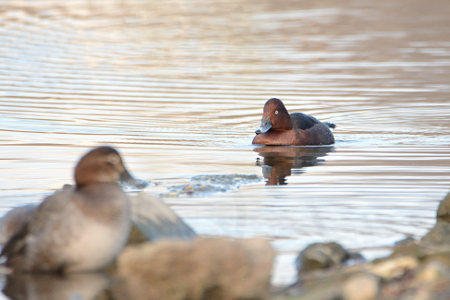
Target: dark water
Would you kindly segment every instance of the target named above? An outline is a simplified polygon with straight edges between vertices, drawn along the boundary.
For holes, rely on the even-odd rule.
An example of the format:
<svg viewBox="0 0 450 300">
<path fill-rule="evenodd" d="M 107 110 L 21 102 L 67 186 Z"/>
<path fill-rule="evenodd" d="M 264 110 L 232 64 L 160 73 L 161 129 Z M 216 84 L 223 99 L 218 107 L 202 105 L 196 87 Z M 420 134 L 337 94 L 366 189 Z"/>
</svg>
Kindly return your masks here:
<svg viewBox="0 0 450 300">
<path fill-rule="evenodd" d="M 367 1 L 165 1 L 38 1 L 3 1 L 0 10 L 0 207 L 2 214 L 12 207 L 34 202 L 72 180 L 72 168 L 78 157 L 91 147 L 109 143 L 120 149 L 128 166 L 137 176 L 155 183 L 147 193 L 166 194 L 165 201 L 199 233 L 239 237 L 267 237 L 278 251 L 274 283 L 288 283 L 294 279 L 293 260 L 300 249 L 313 242 L 334 240 L 369 257 L 383 254 L 393 242 L 408 236 L 419 237 L 433 224 L 437 204 L 450 188 L 450 5 L 448 1 Z M 281 98 L 291 112 L 300 111 L 337 124 L 334 147 L 290 147 L 258 148 L 250 144 L 260 119 L 264 102 L 271 97 Z M 188 184 L 192 177 L 205 174 L 229 175 L 236 174 L 265 176 L 266 180 L 231 186 L 227 192 L 177 197 L 167 192 L 170 186 Z"/>
</svg>

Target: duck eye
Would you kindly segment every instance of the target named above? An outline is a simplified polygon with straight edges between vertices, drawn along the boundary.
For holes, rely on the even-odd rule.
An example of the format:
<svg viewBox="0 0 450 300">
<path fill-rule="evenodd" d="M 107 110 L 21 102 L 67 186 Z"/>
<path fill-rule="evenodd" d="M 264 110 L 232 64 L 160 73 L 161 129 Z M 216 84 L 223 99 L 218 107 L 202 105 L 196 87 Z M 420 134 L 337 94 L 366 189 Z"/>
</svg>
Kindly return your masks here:
<svg viewBox="0 0 450 300">
<path fill-rule="evenodd" d="M 277 115 L 278 114 L 278 110 L 275 110 L 275 115 Z"/>
</svg>

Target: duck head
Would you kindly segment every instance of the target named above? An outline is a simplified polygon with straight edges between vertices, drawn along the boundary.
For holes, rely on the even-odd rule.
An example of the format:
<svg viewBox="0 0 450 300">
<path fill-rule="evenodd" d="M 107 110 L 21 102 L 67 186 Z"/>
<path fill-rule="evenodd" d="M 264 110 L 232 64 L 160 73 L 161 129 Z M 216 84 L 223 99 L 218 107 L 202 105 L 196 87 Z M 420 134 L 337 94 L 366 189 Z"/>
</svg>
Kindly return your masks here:
<svg viewBox="0 0 450 300">
<path fill-rule="evenodd" d="M 260 127 L 254 132 L 257 134 L 265 133 L 271 130 L 289 130 L 293 128 L 290 116 L 282 101 L 276 98 L 272 98 L 267 101 L 264 106 L 262 119 Z"/>
<path fill-rule="evenodd" d="M 147 184 L 145 181 L 136 179 L 128 172 L 118 151 L 112 147 L 106 146 L 101 146 L 90 151 L 83 156 L 76 165 L 74 177 L 75 177 L 76 186 L 80 187 L 92 184 L 119 182 L 123 184 L 131 185 L 138 188 L 144 188 Z"/>
</svg>

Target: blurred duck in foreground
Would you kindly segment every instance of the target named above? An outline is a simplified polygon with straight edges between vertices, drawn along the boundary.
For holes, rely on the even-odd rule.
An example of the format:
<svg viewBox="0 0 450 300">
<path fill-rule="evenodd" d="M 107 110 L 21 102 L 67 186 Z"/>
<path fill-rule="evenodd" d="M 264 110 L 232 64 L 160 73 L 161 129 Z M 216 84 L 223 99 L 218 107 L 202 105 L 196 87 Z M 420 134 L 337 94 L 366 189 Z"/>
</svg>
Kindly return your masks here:
<svg viewBox="0 0 450 300">
<path fill-rule="evenodd" d="M 265 103 L 260 127 L 255 131 L 256 135 L 251 144 L 268 145 L 329 145 L 334 144 L 335 140 L 330 128 L 335 128 L 335 124 L 325 122 L 323 123 L 311 116 L 301 113 L 289 113 L 280 99 L 272 98 Z"/>
<path fill-rule="evenodd" d="M 6 243 L 0 255 L 6 258 L 6 266 L 17 272 L 56 272 L 60 273 L 90 271 L 102 268 L 118 255 L 126 243 L 131 226 L 129 201 L 119 185 L 118 181 L 143 186 L 144 182 L 135 180 L 126 169 L 119 153 L 113 148 L 105 146 L 93 149 L 83 156 L 75 167 L 75 187 L 66 187 L 45 198 L 38 207 L 29 206 L 15 209 L 6 216 L 2 224 L 3 233 L 12 234 Z"/>
<path fill-rule="evenodd" d="M 75 169 L 76 186 L 64 185 L 63 189 L 46 198 L 39 206 L 32 204 L 12 209 L 0 220 L 0 244 L 6 244 L 1 255 L 7 258 L 7 265 L 15 271 L 39 271 L 70 272 L 100 269 L 118 254 L 126 241 L 129 229 L 129 205 L 131 205 L 131 220 L 148 241 L 160 239 L 191 239 L 196 236 L 195 232 L 162 201 L 158 198 L 142 193 L 131 195 L 124 195 L 117 182 L 137 188 L 144 188 L 148 183 L 133 178 L 125 168 L 118 152 L 110 147 L 99 147 L 83 156 Z M 84 259 L 83 254 L 88 256 L 84 250 L 76 254 L 77 250 L 69 251 L 72 247 L 84 248 L 82 243 L 86 243 L 90 251 L 103 243 L 103 239 L 112 239 L 108 245 L 100 246 L 98 252 L 102 250 L 104 254 L 99 253 L 97 263 L 91 263 L 91 268 L 80 268 Z M 47 259 L 40 263 L 41 258 Z M 46 247 L 51 247 L 47 253 Z"/>
<path fill-rule="evenodd" d="M 37 206 L 33 204 L 29 204 L 21 207 L 17 207 L 11 210 L 0 219 L 0 244 L 3 245 L 24 225 L 30 220 L 32 215 L 36 211 Z"/>
</svg>

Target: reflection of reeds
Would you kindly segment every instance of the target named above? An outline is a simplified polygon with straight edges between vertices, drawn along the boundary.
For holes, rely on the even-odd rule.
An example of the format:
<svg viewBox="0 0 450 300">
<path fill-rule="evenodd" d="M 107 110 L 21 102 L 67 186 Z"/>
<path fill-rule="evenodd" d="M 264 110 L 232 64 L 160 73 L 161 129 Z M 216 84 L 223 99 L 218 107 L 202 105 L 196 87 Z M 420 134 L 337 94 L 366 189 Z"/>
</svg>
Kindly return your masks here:
<svg viewBox="0 0 450 300">
<path fill-rule="evenodd" d="M 286 177 L 291 175 L 292 172 L 297 173 L 303 173 L 302 168 L 321 164 L 324 160 L 316 159 L 319 157 L 325 156 L 334 150 L 334 146 L 318 147 L 283 147 L 268 146 L 266 147 L 259 147 L 254 149 L 263 159 L 262 163 L 258 158 L 257 165 L 263 167 L 263 175 L 267 180 L 266 185 L 286 185 Z"/>
</svg>

